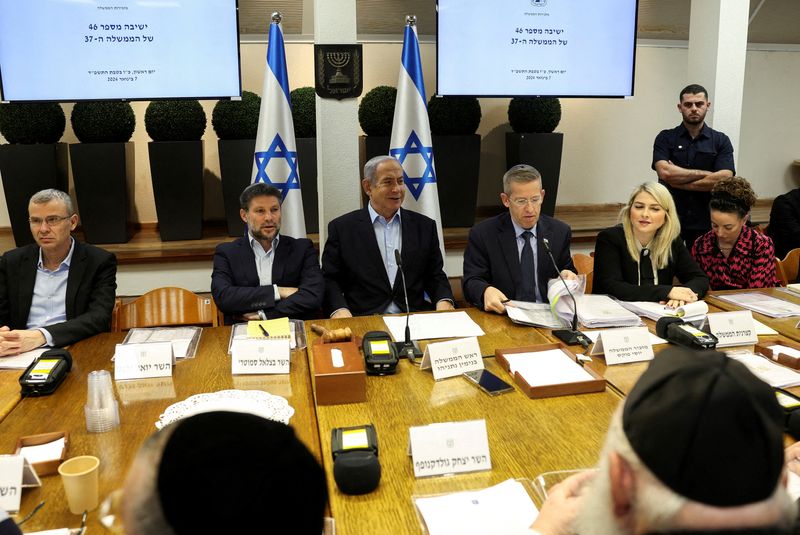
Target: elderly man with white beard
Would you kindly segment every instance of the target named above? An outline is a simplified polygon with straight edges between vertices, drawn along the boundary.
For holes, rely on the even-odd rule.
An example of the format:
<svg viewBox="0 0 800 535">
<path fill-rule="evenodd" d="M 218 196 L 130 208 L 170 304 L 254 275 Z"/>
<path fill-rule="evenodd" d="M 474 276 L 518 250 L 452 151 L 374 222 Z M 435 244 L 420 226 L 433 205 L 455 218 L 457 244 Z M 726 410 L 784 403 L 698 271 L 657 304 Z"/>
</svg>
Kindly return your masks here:
<svg viewBox="0 0 800 535">
<path fill-rule="evenodd" d="M 681 348 L 670 348 L 657 356 L 613 417 L 597 470 L 569 478 L 552 490 L 530 532 L 542 535 L 578 534 L 591 535 L 677 533 L 794 534 L 797 514 L 796 505 L 786 491 L 787 474 L 784 465 L 783 436 L 783 414 L 772 389 L 757 378 L 740 363 L 718 352 L 696 352 Z"/>
</svg>

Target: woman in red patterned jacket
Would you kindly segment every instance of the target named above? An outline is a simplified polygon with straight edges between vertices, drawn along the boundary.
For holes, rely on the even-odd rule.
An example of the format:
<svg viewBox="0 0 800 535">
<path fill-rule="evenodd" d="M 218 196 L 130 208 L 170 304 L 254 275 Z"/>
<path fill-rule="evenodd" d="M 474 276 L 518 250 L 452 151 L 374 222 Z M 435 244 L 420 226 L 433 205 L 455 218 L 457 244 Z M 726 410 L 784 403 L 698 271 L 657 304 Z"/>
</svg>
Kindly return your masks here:
<svg viewBox="0 0 800 535">
<path fill-rule="evenodd" d="M 746 179 L 739 177 L 729 177 L 721 180 L 713 187 L 709 204 L 712 226 L 712 230 L 697 238 L 692 248 L 692 256 L 709 277 L 711 289 L 716 290 L 775 287 L 781 285 L 776 276 L 774 248 L 771 238 L 757 232 L 747 225 L 750 217 L 749 213 L 756 200 L 756 195 Z"/>
</svg>

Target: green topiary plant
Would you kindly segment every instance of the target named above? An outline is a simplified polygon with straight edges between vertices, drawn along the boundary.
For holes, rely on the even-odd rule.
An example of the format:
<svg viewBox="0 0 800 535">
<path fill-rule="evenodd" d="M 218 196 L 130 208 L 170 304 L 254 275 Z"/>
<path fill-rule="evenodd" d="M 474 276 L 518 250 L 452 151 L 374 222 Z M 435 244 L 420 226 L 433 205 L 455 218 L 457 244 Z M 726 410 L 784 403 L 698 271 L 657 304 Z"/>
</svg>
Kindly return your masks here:
<svg viewBox="0 0 800 535">
<path fill-rule="evenodd" d="M 311 138 L 316 136 L 315 107 L 315 89 L 312 87 L 301 87 L 290 92 L 292 112 L 295 134 L 296 138 Z"/>
<path fill-rule="evenodd" d="M 256 137 L 261 103 L 261 97 L 251 91 L 243 91 L 241 100 L 219 100 L 212 111 L 212 126 L 220 140 L 254 139 Z"/>
<path fill-rule="evenodd" d="M 189 141 L 200 140 L 205 130 L 207 121 L 205 113 L 198 100 L 190 99 L 186 100 L 175 100 L 153 101 L 148 105 L 145 114 L 145 129 L 153 141 Z"/>
<path fill-rule="evenodd" d="M 508 109 L 508 116 L 511 127 L 516 133 L 549 133 L 554 131 L 561 119 L 561 105 L 557 97 L 516 97 L 511 100 Z"/>
<path fill-rule="evenodd" d="M 61 138 L 64 132 L 66 124 L 65 114 L 59 103 L 28 103 L 13 102 L 0 105 L 0 134 L 11 144 L 31 144 L 44 143 L 48 144 L 57 143 Z"/>
<path fill-rule="evenodd" d="M 473 97 L 448 97 L 432 97 L 428 103 L 428 110 L 431 132 L 438 135 L 470 135 L 475 133 L 480 123 L 481 117 L 481 108 L 477 98 Z"/>
<path fill-rule="evenodd" d="M 81 143 L 104 143 L 115 142 L 124 143 L 129 141 L 135 129 L 136 123 L 135 115 L 129 102 L 113 101 L 89 101 L 76 103 L 71 114 L 71 122 L 74 133 Z"/>
<path fill-rule="evenodd" d="M 391 133 L 397 90 L 393 87 L 389 86 L 378 86 L 366 93 L 362 99 L 359 108 L 358 115 L 360 126 L 367 136 L 389 136 Z"/>
</svg>

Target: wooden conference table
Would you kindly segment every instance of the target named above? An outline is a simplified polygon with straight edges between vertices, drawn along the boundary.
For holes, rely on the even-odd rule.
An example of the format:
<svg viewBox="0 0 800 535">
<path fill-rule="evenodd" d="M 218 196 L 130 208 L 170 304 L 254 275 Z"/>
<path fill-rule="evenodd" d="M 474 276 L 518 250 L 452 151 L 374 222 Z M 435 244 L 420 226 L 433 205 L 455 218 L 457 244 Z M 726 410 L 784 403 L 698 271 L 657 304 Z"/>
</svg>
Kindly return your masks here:
<svg viewBox="0 0 800 535">
<path fill-rule="evenodd" d="M 306 351 L 294 351 L 290 376 L 231 376 L 227 346 L 230 328 L 204 329 L 196 358 L 178 363 L 171 380 L 153 380 L 137 386 L 117 386 L 122 424 L 118 429 L 99 435 L 85 432 L 86 375 L 96 369 L 114 370 L 110 359 L 123 334 L 102 334 L 73 345 L 74 368 L 65 382 L 53 396 L 22 399 L 0 424 L 0 452 L 12 453 L 18 436 L 61 430 L 70 431 L 69 456 L 92 454 L 100 457 L 100 498 L 121 487 L 130 463 L 143 440 L 155 430 L 154 423 L 167 406 L 195 394 L 231 388 L 258 389 L 285 396 L 296 411 L 290 422 L 301 439 L 324 464 L 328 479 L 331 511 L 339 534 L 420 532 L 410 496 L 484 487 L 510 478 L 531 477 L 546 471 L 592 466 L 596 461 L 611 416 L 621 398 L 609 388 L 600 393 L 536 400 L 529 399 L 517 388 L 511 393 L 491 398 L 460 377 L 435 382 L 430 373 L 401 360 L 397 375 L 367 378 L 367 403 L 315 407 Z M 486 419 L 493 469 L 485 472 L 415 480 L 408 450 L 408 427 L 438 422 Z M 348 496 L 339 492 L 333 480 L 329 437 L 333 428 L 368 423 L 376 425 L 383 474 L 378 490 L 364 496 Z M 47 503 L 24 527 L 29 531 L 79 526 L 80 517 L 69 513 L 58 475 L 43 477 L 43 487 L 23 491 L 20 519 L 43 500 Z M 539 330 L 513 325 L 507 318 L 470 309 L 467 313 L 480 324 L 487 334 L 479 338 L 482 354 L 492 354 L 496 347 L 515 347 L 550 342 Z M 385 327 L 380 316 L 315 322 L 331 327 L 349 325 L 356 334 Z M 0 393 L 19 376 L 19 371 L 0 371 Z M 96 510 L 89 514 L 90 533 L 103 533 Z M 485 366 L 511 382 L 493 358 L 486 358 Z M 310 350 L 315 336 L 308 330 Z"/>
</svg>

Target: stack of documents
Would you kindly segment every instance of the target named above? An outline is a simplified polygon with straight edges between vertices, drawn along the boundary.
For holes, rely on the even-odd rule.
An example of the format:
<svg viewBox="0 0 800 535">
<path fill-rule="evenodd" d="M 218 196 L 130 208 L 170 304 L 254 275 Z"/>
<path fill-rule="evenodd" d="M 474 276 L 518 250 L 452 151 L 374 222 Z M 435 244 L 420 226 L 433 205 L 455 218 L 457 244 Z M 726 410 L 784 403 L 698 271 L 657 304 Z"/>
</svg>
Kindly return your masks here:
<svg viewBox="0 0 800 535">
<path fill-rule="evenodd" d="M 609 296 L 589 294 L 576 296 L 577 304 L 577 311 L 579 322 L 587 328 L 624 327 L 637 326 L 642 324 L 641 319 L 635 314 L 626 309 L 620 304 Z M 568 297 L 562 297 L 556 305 L 556 312 L 560 318 L 570 324 L 573 316 L 573 304 Z"/>
<path fill-rule="evenodd" d="M 456 312 L 441 312 L 434 314 L 411 314 L 409 320 L 410 333 L 413 340 L 419 340 L 439 338 L 466 338 L 476 336 L 481 336 L 485 334 L 479 325 L 473 321 L 465 311 Z M 400 341 L 405 339 L 406 315 L 398 316 L 384 316 L 384 321 L 394 340 Z"/>
<path fill-rule="evenodd" d="M 672 308 L 655 302 L 629 302 L 621 301 L 620 304 L 628 310 L 640 316 L 646 317 L 652 320 L 656 321 L 664 317 L 675 317 L 680 318 L 686 322 L 690 322 L 703 319 L 708 313 L 708 306 L 703 300 L 676 308 Z"/>
<path fill-rule="evenodd" d="M 135 328 L 131 329 L 123 341 L 122 344 L 133 344 L 159 342 L 171 342 L 173 354 L 176 359 L 193 358 L 195 355 L 198 343 L 203 329 L 199 327 L 182 327 L 172 328 L 160 327 L 158 328 Z"/>
<path fill-rule="evenodd" d="M 744 292 L 719 295 L 715 297 L 734 304 L 743 308 L 751 310 L 771 317 L 780 318 L 795 316 L 800 316 L 800 305 L 757 292 Z"/>
<path fill-rule="evenodd" d="M 529 386 L 545 386 L 558 384 L 573 383 L 596 380 L 582 367 L 569 357 L 560 349 L 543 351 L 520 353 L 511 353 L 504 355 L 509 365 L 509 370 L 512 375 L 518 373 Z"/>
<path fill-rule="evenodd" d="M 506 312 L 508 316 L 514 323 L 537 327 L 542 327 L 554 329 L 560 329 L 564 327 L 560 319 L 554 315 L 550 305 L 546 303 L 536 303 L 512 300 L 506 303 Z"/>
<path fill-rule="evenodd" d="M 290 341 L 290 349 L 293 350 L 298 348 L 302 349 L 306 347 L 305 329 L 304 322 L 300 320 L 284 318 L 279 318 L 271 320 L 250 321 L 246 323 L 240 323 L 233 325 L 228 346 L 228 354 L 231 355 L 233 340 L 256 338 L 283 339 L 288 337 Z M 264 336 L 261 326 L 265 329 L 270 336 Z"/>
<path fill-rule="evenodd" d="M 726 354 L 731 358 L 737 360 L 746 366 L 752 373 L 771 386 L 779 388 L 785 388 L 800 385 L 800 373 L 776 363 L 761 355 L 755 354 L 749 351 L 727 351 Z"/>
<path fill-rule="evenodd" d="M 788 290 L 797 294 L 800 294 L 800 283 L 789 283 L 791 284 L 787 284 L 787 290 Z"/>
</svg>

